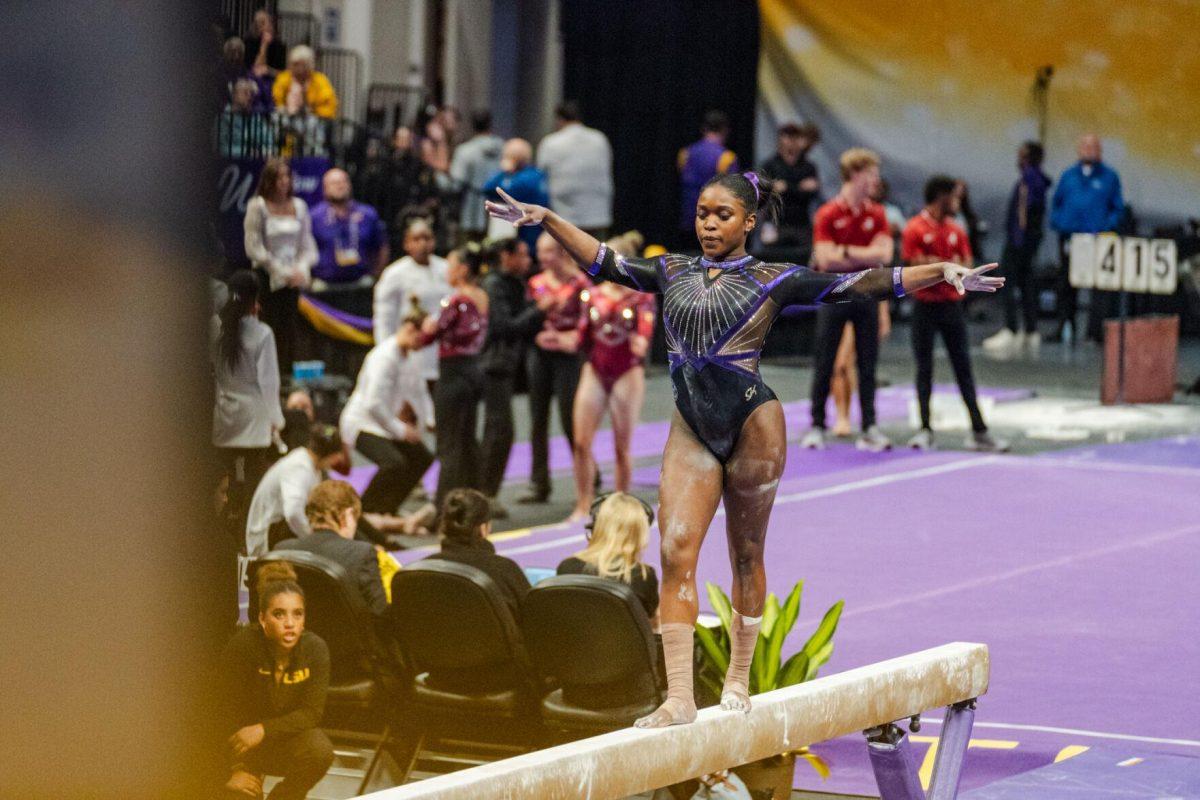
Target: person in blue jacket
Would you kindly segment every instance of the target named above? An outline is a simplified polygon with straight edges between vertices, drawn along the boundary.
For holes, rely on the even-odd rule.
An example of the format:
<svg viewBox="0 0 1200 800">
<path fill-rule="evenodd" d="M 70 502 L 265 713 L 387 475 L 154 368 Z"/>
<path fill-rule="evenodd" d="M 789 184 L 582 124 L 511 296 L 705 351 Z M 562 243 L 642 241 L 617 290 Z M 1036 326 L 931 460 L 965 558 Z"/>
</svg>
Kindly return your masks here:
<svg viewBox="0 0 1200 800">
<path fill-rule="evenodd" d="M 488 200 L 499 201 L 498 188 L 521 202 L 541 206 L 548 206 L 550 201 L 546 174 L 532 165 L 533 151 L 529 141 L 514 137 L 503 144 L 500 163 L 501 170 L 482 186 L 482 193 Z M 536 243 L 542 231 L 541 225 L 521 227 L 517 232 L 517 236 L 526 243 L 530 254 L 536 253 Z"/>
<path fill-rule="evenodd" d="M 1051 208 L 1051 227 L 1058 232 L 1060 239 L 1060 269 L 1058 283 L 1059 340 L 1063 340 L 1065 323 L 1070 323 L 1071 339 L 1075 338 L 1076 291 L 1069 283 L 1069 244 L 1073 233 L 1095 233 L 1116 231 L 1125 210 L 1119 175 L 1101 160 L 1101 143 L 1099 137 L 1091 132 L 1080 136 L 1077 144 L 1078 162 L 1063 172 L 1053 196 Z"/>
</svg>

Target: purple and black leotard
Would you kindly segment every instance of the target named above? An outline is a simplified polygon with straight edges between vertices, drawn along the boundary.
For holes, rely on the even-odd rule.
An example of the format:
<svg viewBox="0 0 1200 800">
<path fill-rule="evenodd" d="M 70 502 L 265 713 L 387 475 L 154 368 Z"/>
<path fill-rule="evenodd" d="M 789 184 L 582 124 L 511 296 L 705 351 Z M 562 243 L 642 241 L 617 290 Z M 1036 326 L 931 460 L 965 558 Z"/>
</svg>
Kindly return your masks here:
<svg viewBox="0 0 1200 800">
<path fill-rule="evenodd" d="M 602 244 L 594 262 L 587 270 L 597 280 L 609 280 L 641 291 L 663 294 L 663 318 L 669 350 L 670 371 L 676 405 L 684 421 L 722 464 L 733 454 L 743 424 L 756 407 L 776 397 L 763 382 L 757 368 L 762 345 L 775 318 L 785 310 L 814 308 L 820 304 L 857 300 L 877 300 L 902 291 L 898 271 L 880 269 L 841 274 L 820 273 L 804 266 L 762 262 L 749 255 L 733 261 L 711 262 L 704 258 L 670 254 L 653 259 L 622 258 Z M 719 268 L 714 278 L 709 272 Z"/>
</svg>

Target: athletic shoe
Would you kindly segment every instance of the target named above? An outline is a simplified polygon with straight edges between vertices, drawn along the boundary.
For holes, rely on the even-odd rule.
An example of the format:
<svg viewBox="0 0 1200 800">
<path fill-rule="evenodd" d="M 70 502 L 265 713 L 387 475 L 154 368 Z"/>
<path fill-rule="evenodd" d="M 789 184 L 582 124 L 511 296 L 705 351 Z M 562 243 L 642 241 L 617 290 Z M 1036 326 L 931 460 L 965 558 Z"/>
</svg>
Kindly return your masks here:
<svg viewBox="0 0 1200 800">
<path fill-rule="evenodd" d="M 516 501 L 519 504 L 543 504 L 547 502 L 549 497 L 549 490 L 542 491 L 535 488 L 526 492 L 517 498 Z"/>
<path fill-rule="evenodd" d="M 981 346 L 987 351 L 994 353 L 1006 353 L 1012 350 L 1015 342 L 1019 347 L 1019 341 L 1017 341 L 1018 334 L 1006 327 L 991 336 L 984 339 Z"/>
<path fill-rule="evenodd" d="M 499 502 L 497 498 L 493 497 L 489 499 L 491 509 L 491 519 L 507 519 L 510 515 L 506 507 Z"/>
<path fill-rule="evenodd" d="M 908 447 L 918 450 L 926 451 L 935 449 L 936 446 L 933 431 L 927 428 L 922 428 L 918 433 L 911 438 L 908 443 Z"/>
<path fill-rule="evenodd" d="M 860 434 L 855 445 L 857 449 L 872 452 L 880 452 L 891 449 L 892 445 L 890 441 L 877 426 L 872 425 Z"/>
<path fill-rule="evenodd" d="M 800 445 L 804 449 L 821 450 L 825 449 L 826 443 L 826 432 L 824 427 L 813 427 L 802 439 Z"/>
<path fill-rule="evenodd" d="M 987 452 L 998 453 L 1007 452 L 1009 448 L 1009 443 L 1005 440 L 993 438 L 988 432 L 976 432 L 968 436 L 964 443 L 967 450 L 979 452 Z"/>
</svg>

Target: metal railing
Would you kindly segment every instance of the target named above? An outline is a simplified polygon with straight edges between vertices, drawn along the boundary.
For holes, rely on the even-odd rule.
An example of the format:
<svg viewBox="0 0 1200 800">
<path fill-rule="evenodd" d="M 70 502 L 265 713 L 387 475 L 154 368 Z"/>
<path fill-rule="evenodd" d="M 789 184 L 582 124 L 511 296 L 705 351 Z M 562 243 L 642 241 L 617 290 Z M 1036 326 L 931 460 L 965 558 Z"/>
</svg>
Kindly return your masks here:
<svg viewBox="0 0 1200 800">
<path fill-rule="evenodd" d="M 349 119 L 358 119 L 361 88 L 361 55 L 356 51 L 348 49 L 327 47 L 318 49 L 316 63 L 317 70 L 325 74 L 331 82 L 339 98 L 340 116 Z"/>
<path fill-rule="evenodd" d="M 319 43 L 319 24 L 316 17 L 308 13 L 280 12 L 277 16 L 277 28 L 280 39 L 290 47 L 301 44 L 307 45 L 315 48 Z"/>
<path fill-rule="evenodd" d="M 214 125 L 212 143 L 215 153 L 222 158 L 245 159 L 263 159 L 279 156 L 292 157 L 325 156 L 354 176 L 365 158 L 365 128 L 351 119 L 324 119 L 307 114 L 289 116 L 278 112 L 253 114 L 226 110 L 218 116 Z"/>
<path fill-rule="evenodd" d="M 412 127 L 428 95 L 426 88 L 394 84 L 372 83 L 368 90 L 366 116 L 365 121 L 368 128 L 382 137 L 389 138 L 394 130 L 401 125 Z"/>
<path fill-rule="evenodd" d="M 265 8 L 271 15 L 276 15 L 277 7 L 277 0 L 219 0 L 218 10 L 221 15 L 229 19 L 231 31 L 237 35 L 243 35 L 253 29 L 253 17 L 258 10 Z"/>
</svg>

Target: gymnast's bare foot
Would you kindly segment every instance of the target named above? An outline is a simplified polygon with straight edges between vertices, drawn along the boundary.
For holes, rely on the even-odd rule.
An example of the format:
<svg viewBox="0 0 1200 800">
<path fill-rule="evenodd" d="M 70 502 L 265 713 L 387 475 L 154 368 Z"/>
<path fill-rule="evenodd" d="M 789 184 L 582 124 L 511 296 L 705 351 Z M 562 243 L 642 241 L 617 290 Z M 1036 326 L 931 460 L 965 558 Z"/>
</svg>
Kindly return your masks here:
<svg viewBox="0 0 1200 800">
<path fill-rule="evenodd" d="M 656 711 L 635 721 L 634 727 L 642 729 L 667 727 L 673 725 L 692 723 L 696 718 L 698 712 L 693 702 L 674 697 L 669 697 Z"/>
</svg>

